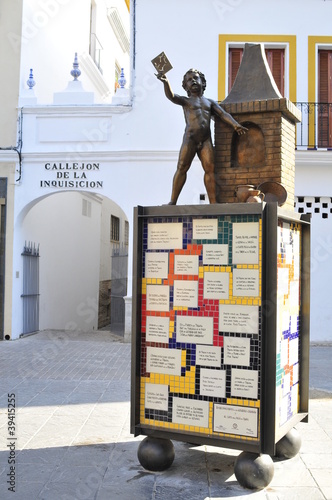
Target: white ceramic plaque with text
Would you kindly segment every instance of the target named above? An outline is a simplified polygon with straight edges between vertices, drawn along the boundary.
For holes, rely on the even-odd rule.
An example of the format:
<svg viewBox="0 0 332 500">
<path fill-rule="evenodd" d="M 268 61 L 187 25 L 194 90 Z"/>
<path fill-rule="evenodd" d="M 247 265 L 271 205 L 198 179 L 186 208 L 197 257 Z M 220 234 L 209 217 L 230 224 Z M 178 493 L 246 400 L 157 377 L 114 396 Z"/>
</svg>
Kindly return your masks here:
<svg viewBox="0 0 332 500">
<path fill-rule="evenodd" d="M 175 307 L 179 307 L 198 308 L 198 281 L 186 280 L 174 280 L 174 289 L 173 304 Z"/>
<path fill-rule="evenodd" d="M 169 325 L 170 321 L 169 317 L 155 316 L 147 316 L 146 321 L 146 341 L 150 342 L 167 343 L 169 342 Z"/>
<path fill-rule="evenodd" d="M 254 408 L 247 408 L 236 406 L 214 404 L 214 411 L 213 428 L 214 432 L 218 432 L 245 436 L 250 437 L 257 437 L 258 429 L 258 410 Z"/>
<path fill-rule="evenodd" d="M 183 227 L 182 223 L 148 223 L 148 250 L 161 250 L 182 249 L 183 243 Z"/>
<path fill-rule="evenodd" d="M 181 350 L 164 348 L 154 347 L 147 347 L 147 359 L 146 368 L 147 372 L 166 374 L 173 375 L 181 376 Z"/>
<path fill-rule="evenodd" d="M 216 240 L 218 237 L 218 219 L 193 219 L 193 240 Z"/>
<path fill-rule="evenodd" d="M 204 286 L 203 293 L 204 299 L 215 299 L 219 300 L 223 299 L 227 300 L 229 297 L 229 273 L 225 272 L 204 272 Z"/>
<path fill-rule="evenodd" d="M 147 252 L 145 255 L 145 278 L 152 278 L 167 279 L 168 275 L 168 253 L 164 252 Z"/>
<path fill-rule="evenodd" d="M 251 223 L 233 223 L 233 264 L 259 264 L 259 223 L 253 222 Z"/>
<path fill-rule="evenodd" d="M 203 265 L 209 265 L 220 266 L 228 264 L 228 244 L 203 244 Z"/>
<path fill-rule="evenodd" d="M 189 343 L 204 344 L 213 344 L 213 317 L 209 317 L 187 316 L 177 315 L 176 320 L 176 338 L 177 342 Z"/>
<path fill-rule="evenodd" d="M 248 370 L 242 369 L 232 368 L 231 375 L 231 396 L 246 399 L 257 399 L 258 395 L 258 370 Z"/>
<path fill-rule="evenodd" d="M 259 271 L 255 269 L 239 269 L 237 268 L 233 270 L 233 296 L 242 297 L 248 296 L 251 297 L 257 297 L 259 294 Z"/>
<path fill-rule="evenodd" d="M 197 345 L 196 350 L 196 365 L 199 365 L 209 367 L 221 367 L 221 349 L 220 347 L 204 345 Z"/>
<path fill-rule="evenodd" d="M 250 339 L 248 338 L 228 337 L 224 337 L 224 365 L 250 366 Z"/>
<path fill-rule="evenodd" d="M 179 275 L 198 275 L 199 269 L 199 259 L 198 255 L 174 255 L 174 274 Z"/>
<path fill-rule="evenodd" d="M 207 428 L 209 421 L 209 402 L 191 399 L 173 397 L 173 403 L 172 422 L 174 423 L 195 426 L 203 427 Z"/>
<path fill-rule="evenodd" d="M 259 330 L 259 310 L 258 306 L 236 305 L 219 304 L 219 331 L 223 332 L 257 334 Z"/>
<path fill-rule="evenodd" d="M 207 368 L 201 368 L 200 373 L 200 394 L 204 396 L 214 397 L 225 398 L 226 392 L 226 371 Z"/>
<path fill-rule="evenodd" d="M 169 311 L 169 294 L 170 290 L 168 285 L 146 285 L 146 307 L 147 311 L 160 311 L 164 312 Z"/>
<path fill-rule="evenodd" d="M 145 385 L 145 408 L 164 411 L 168 411 L 168 399 L 169 389 L 168 385 L 147 383 Z"/>
</svg>

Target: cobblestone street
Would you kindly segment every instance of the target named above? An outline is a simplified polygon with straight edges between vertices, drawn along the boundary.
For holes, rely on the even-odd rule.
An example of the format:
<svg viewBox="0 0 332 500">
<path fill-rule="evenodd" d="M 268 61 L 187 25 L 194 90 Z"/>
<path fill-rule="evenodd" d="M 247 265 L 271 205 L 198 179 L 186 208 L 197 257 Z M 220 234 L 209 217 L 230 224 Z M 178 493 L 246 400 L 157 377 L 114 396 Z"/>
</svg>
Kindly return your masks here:
<svg viewBox="0 0 332 500">
<path fill-rule="evenodd" d="M 108 500 L 178 500 L 187 499 L 194 500 L 219 499 L 228 497 L 276 500 L 332 500 L 332 390 L 331 371 L 328 364 L 332 351 L 332 347 L 313 346 L 311 350 L 310 411 L 309 424 L 301 423 L 297 427 L 302 437 L 302 447 L 298 456 L 289 460 L 275 460 L 275 475 L 269 486 L 261 491 L 245 490 L 238 484 L 233 473 L 234 460 L 241 451 L 205 446 L 196 447 L 187 443 L 175 443 L 175 459 L 171 468 L 163 473 L 152 473 L 143 469 L 137 459 L 137 450 L 141 437 L 135 438 L 130 434 L 130 368 L 131 346 L 118 337 L 106 331 L 92 332 L 87 334 L 47 331 L 17 341 L 1 343 L 0 388 L 1 401 L 0 416 L 0 497 L 24 500 L 75 500 L 85 499 Z M 16 404 L 15 435 L 9 435 L 7 414 L 8 394 L 12 394 Z M 9 491 L 10 467 L 9 458 L 15 456 L 14 492 Z"/>
</svg>

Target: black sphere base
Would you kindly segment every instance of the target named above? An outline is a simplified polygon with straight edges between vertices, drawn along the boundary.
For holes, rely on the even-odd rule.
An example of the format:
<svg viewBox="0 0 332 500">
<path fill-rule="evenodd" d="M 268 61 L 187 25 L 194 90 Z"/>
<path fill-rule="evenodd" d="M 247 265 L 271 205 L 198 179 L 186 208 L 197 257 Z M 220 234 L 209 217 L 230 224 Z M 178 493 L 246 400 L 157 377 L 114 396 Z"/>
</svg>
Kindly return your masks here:
<svg viewBox="0 0 332 500">
<path fill-rule="evenodd" d="M 276 456 L 280 458 L 292 458 L 297 455 L 301 447 L 301 437 L 298 431 L 293 428 L 276 444 Z"/>
<path fill-rule="evenodd" d="M 168 439 L 156 438 L 148 436 L 140 443 L 137 454 L 140 464 L 146 469 L 152 471 L 163 471 L 167 469 L 172 465 L 175 455 L 174 447 L 172 441 Z"/>
<path fill-rule="evenodd" d="M 274 472 L 274 465 L 272 459 L 269 455 L 246 452 L 242 452 L 237 458 L 234 467 L 234 472 L 238 482 L 242 487 L 250 489 L 262 489 L 268 485 L 273 478 Z"/>
</svg>

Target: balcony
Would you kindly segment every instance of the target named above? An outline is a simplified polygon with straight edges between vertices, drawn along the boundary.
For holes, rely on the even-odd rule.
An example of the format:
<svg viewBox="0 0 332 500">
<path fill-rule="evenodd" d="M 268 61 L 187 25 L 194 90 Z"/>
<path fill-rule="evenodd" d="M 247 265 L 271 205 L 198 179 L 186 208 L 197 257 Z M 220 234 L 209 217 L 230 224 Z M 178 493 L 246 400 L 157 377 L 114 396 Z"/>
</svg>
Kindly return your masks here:
<svg viewBox="0 0 332 500">
<path fill-rule="evenodd" d="M 296 125 L 296 150 L 316 150 L 320 149 L 332 151 L 332 103 L 302 102 L 294 102 L 295 106 L 302 112 L 302 122 Z"/>
</svg>

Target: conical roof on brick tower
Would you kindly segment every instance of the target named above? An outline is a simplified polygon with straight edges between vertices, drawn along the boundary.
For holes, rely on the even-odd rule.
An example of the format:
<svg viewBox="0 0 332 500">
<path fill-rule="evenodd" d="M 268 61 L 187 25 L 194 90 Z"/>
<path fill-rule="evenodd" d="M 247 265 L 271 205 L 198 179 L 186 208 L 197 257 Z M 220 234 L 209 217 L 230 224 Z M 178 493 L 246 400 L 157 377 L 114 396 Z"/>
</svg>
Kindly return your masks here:
<svg viewBox="0 0 332 500">
<path fill-rule="evenodd" d="M 261 44 L 245 44 L 244 52 L 240 66 L 232 88 L 228 96 L 224 99 L 223 103 L 235 103 L 255 101 L 274 99 L 278 99 L 283 97 L 280 93 L 274 80 L 265 55 L 264 46 Z"/>
</svg>

